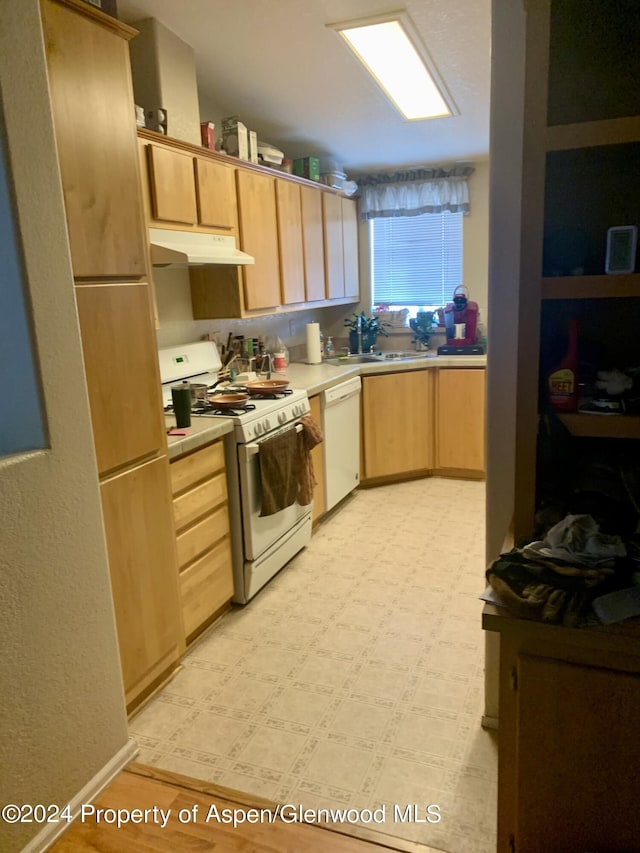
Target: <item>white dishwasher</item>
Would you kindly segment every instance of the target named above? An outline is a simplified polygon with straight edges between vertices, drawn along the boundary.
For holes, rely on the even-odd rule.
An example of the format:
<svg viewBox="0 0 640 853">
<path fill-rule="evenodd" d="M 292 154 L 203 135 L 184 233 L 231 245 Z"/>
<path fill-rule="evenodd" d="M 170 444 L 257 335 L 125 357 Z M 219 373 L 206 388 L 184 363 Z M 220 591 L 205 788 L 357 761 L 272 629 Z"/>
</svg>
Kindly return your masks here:
<svg viewBox="0 0 640 853">
<path fill-rule="evenodd" d="M 322 407 L 324 439 L 326 510 L 330 509 L 358 486 L 360 473 L 360 404 L 361 380 L 358 376 L 327 389 L 322 395 Z"/>
</svg>

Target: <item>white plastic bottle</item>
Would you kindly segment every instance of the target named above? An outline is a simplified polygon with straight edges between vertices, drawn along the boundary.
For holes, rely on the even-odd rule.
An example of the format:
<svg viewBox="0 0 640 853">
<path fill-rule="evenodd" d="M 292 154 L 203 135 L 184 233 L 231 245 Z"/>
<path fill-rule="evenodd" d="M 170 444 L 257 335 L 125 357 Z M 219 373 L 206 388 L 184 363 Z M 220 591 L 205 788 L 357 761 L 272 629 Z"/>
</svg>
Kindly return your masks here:
<svg viewBox="0 0 640 853">
<path fill-rule="evenodd" d="M 326 358 L 335 358 L 335 347 L 332 340 L 332 336 L 329 336 L 325 347 L 325 354 Z"/>
</svg>

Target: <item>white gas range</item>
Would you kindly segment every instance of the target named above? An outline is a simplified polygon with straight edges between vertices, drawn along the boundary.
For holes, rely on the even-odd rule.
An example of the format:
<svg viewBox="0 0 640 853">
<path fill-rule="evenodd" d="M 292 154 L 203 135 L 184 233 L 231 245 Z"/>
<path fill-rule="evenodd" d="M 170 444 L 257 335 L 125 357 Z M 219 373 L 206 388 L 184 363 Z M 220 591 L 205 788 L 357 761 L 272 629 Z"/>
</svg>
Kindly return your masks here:
<svg viewBox="0 0 640 853">
<path fill-rule="evenodd" d="M 294 428 L 301 429 L 297 420 L 310 412 L 306 391 L 292 389 L 266 397 L 251 395 L 246 405 L 230 410 L 220 410 L 215 407 L 215 393 L 220 390 L 218 376 L 222 363 L 213 342 L 198 342 L 176 347 L 164 348 L 158 351 L 165 412 L 171 413 L 171 386 L 183 382 L 208 386 L 207 397 L 212 398 L 214 402 L 195 401 L 191 418 L 227 418 L 233 422 L 233 433 L 225 439 L 225 446 L 234 576 L 234 601 L 245 604 L 311 539 L 311 504 L 301 507 L 297 502 L 273 515 L 260 516 L 262 498 L 260 464 L 260 444 L 278 433 Z"/>
</svg>

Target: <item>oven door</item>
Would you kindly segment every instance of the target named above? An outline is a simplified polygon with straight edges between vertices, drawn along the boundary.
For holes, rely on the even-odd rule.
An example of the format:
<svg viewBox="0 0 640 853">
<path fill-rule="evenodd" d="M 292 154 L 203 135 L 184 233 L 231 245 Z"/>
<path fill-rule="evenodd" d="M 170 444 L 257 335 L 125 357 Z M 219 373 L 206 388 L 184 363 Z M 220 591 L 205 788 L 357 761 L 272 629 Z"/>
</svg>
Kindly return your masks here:
<svg viewBox="0 0 640 853">
<path fill-rule="evenodd" d="M 264 440 L 271 437 L 276 433 L 271 433 L 261 439 L 251 443 L 238 445 L 238 459 L 239 465 L 241 509 L 245 560 L 251 561 L 255 560 L 282 537 L 304 517 L 311 512 L 312 504 L 303 507 L 296 503 L 270 516 L 260 517 L 262 501 L 261 478 L 259 461 L 260 445 Z M 296 430 L 300 431 L 302 427 L 298 425 Z"/>
</svg>

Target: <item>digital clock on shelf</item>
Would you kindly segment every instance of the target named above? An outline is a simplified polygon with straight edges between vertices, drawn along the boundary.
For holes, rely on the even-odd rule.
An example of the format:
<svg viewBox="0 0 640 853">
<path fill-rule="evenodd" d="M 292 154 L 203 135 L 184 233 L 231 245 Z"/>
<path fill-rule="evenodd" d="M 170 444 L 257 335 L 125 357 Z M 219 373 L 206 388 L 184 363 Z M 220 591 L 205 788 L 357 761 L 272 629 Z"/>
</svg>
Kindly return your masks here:
<svg viewBox="0 0 640 853">
<path fill-rule="evenodd" d="M 635 268 L 635 262 L 637 238 L 637 226 L 619 226 L 609 228 L 607 234 L 607 246 L 605 268 L 606 273 L 633 273 Z"/>
</svg>

